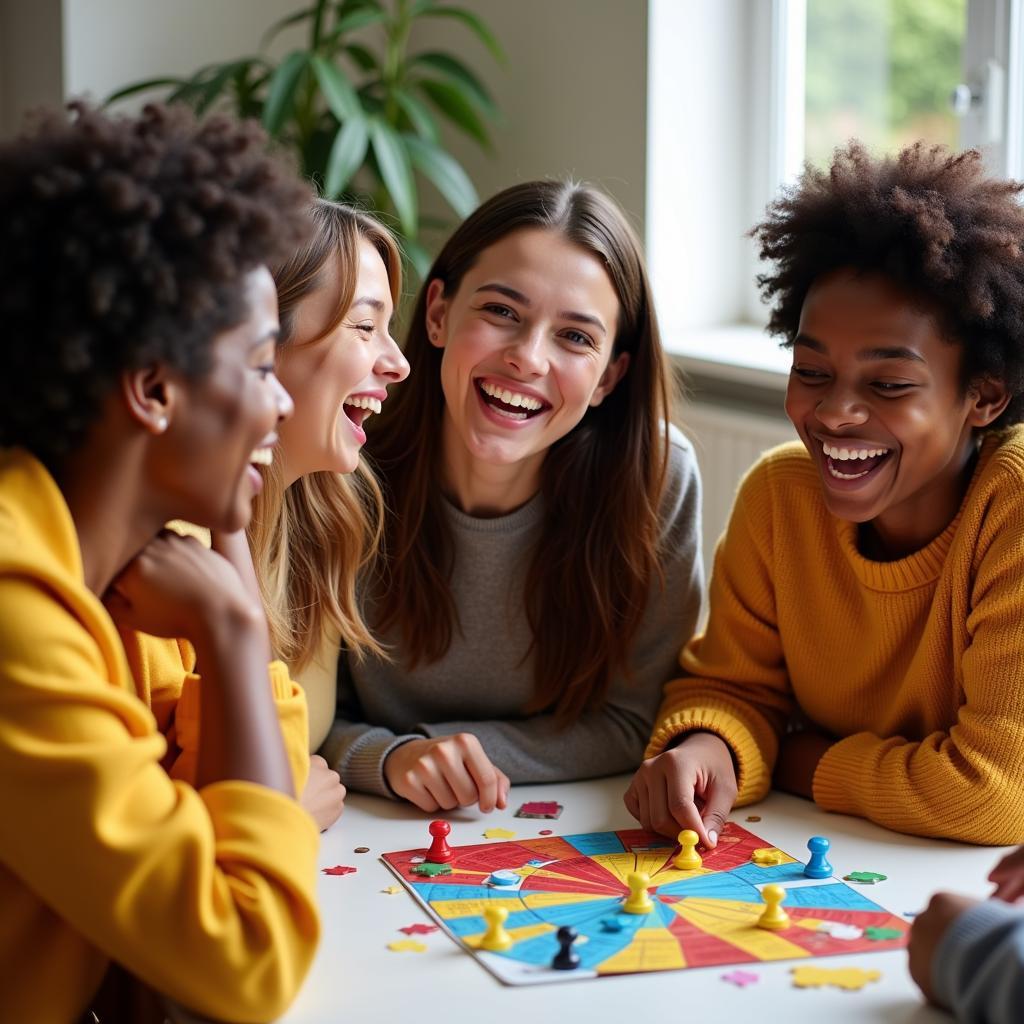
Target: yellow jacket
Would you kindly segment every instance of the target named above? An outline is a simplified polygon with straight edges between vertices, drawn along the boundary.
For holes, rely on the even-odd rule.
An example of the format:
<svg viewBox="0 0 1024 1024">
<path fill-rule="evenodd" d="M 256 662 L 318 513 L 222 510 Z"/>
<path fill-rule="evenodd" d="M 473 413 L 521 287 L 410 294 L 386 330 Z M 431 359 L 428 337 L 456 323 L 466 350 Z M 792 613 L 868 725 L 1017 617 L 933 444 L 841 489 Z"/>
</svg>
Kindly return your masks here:
<svg viewBox="0 0 1024 1024">
<path fill-rule="evenodd" d="M 77 534 L 62 495 L 44 468 L 32 457 L 18 450 L 0 453 L 0 806 L 0 957 L 5 981 L 0 986 L 0 1021 L 73 1022 L 89 1003 L 110 961 L 115 959 L 148 984 L 199 1013 L 235 1021 L 264 1020 L 280 1014 L 296 992 L 313 956 L 319 929 L 315 903 L 315 867 L 318 838 L 312 819 L 290 798 L 249 782 L 225 781 L 197 789 L 170 778 L 161 766 L 168 747 L 147 704 L 141 700 L 117 631 L 99 600 L 85 587 Z M 273 685 L 288 688 L 287 674 L 277 666 Z M 178 715 L 179 734 L 188 715 Z"/>
<path fill-rule="evenodd" d="M 1020 843 L 1024 835 L 1024 426 L 985 437 L 969 489 L 952 524 L 922 550 L 890 563 L 870 561 L 857 552 L 857 525 L 830 516 L 824 504 L 817 472 L 803 446 L 791 443 L 766 454 L 745 478 L 715 560 L 707 630 L 686 646 L 680 659 L 685 675 L 669 684 L 646 757 L 660 753 L 677 734 L 696 729 L 715 732 L 730 746 L 738 764 L 739 804 L 761 799 L 769 790 L 780 737 L 797 712 L 836 740 L 820 761 L 813 780 L 814 800 L 826 810 L 862 816 L 894 830 L 984 844 Z"/>
</svg>

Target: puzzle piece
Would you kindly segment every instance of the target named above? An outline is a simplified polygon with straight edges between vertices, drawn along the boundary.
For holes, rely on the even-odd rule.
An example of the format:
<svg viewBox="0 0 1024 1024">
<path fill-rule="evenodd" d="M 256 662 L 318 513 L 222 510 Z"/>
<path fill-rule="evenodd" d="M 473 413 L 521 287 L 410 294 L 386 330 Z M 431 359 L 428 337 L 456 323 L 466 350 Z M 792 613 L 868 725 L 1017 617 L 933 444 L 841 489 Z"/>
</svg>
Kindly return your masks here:
<svg viewBox="0 0 1024 1024">
<path fill-rule="evenodd" d="M 392 951 L 399 952 L 412 952 L 421 953 L 426 952 L 428 947 L 422 942 L 412 939 L 405 939 L 401 940 L 396 940 L 387 944 L 387 948 Z"/>
<path fill-rule="evenodd" d="M 721 980 L 732 984 L 742 989 L 759 981 L 759 976 L 751 972 L 740 970 L 735 970 L 721 976 Z"/>
<path fill-rule="evenodd" d="M 492 839 L 510 839 L 515 838 L 516 834 L 514 831 L 496 827 L 487 829 L 482 833 L 485 838 Z"/>
<path fill-rule="evenodd" d="M 763 848 L 754 850 L 751 856 L 752 862 L 757 865 L 763 867 L 778 865 L 782 862 L 783 854 L 778 849 L 772 848 Z"/>
<path fill-rule="evenodd" d="M 848 874 L 843 876 L 844 880 L 851 881 L 863 884 L 875 884 L 879 882 L 887 880 L 887 876 L 876 872 L 862 871 L 853 871 Z"/>
<path fill-rule="evenodd" d="M 860 991 L 867 983 L 878 981 L 881 977 L 881 972 L 876 970 L 865 970 L 858 968 L 829 969 L 816 967 L 803 966 L 791 969 L 794 987 L 805 988 L 817 988 L 825 986 L 833 986 L 848 991 Z"/>
<path fill-rule="evenodd" d="M 402 887 L 391 885 L 379 891 L 383 894 L 395 895 L 403 891 Z"/>
<path fill-rule="evenodd" d="M 431 933 L 439 930 L 439 926 L 435 925 L 429 925 L 421 923 L 415 923 L 398 929 L 406 935 L 422 935 Z"/>
<path fill-rule="evenodd" d="M 553 801 L 535 801 L 523 803 L 513 815 L 518 818 L 534 818 L 557 819 L 563 811 L 563 805 Z"/>
<path fill-rule="evenodd" d="M 435 864 L 426 862 L 418 864 L 410 869 L 411 873 L 418 875 L 429 877 L 434 877 L 440 875 L 452 874 L 452 867 L 448 864 Z"/>
<path fill-rule="evenodd" d="M 892 928 L 876 926 L 868 926 L 864 931 L 865 936 L 872 941 L 881 941 L 895 939 L 899 939 L 903 934 L 900 930 Z"/>
<path fill-rule="evenodd" d="M 338 876 L 354 873 L 358 870 L 354 867 L 341 865 L 335 865 L 335 866 L 322 869 L 322 871 L 325 875 Z"/>
</svg>

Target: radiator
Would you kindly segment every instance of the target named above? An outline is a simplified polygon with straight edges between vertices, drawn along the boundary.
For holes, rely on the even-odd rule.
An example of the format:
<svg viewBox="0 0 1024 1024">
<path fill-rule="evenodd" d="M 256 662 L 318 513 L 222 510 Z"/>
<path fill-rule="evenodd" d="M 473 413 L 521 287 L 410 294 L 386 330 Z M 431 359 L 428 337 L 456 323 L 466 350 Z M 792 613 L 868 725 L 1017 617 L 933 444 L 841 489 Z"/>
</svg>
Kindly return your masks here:
<svg viewBox="0 0 1024 1024">
<path fill-rule="evenodd" d="M 739 481 L 764 450 L 796 437 L 795 430 L 785 417 L 746 413 L 708 402 L 695 401 L 685 406 L 682 428 L 694 444 L 702 479 L 703 491 L 702 526 L 705 572 L 710 577 L 714 549 L 727 523 Z"/>
</svg>

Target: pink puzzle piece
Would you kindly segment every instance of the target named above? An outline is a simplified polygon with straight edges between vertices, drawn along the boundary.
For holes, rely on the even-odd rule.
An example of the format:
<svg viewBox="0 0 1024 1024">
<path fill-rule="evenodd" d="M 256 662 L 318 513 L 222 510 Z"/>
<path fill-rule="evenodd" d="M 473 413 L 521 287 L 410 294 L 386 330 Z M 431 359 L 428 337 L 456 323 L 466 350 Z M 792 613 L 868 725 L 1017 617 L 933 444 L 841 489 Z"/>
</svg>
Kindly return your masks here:
<svg viewBox="0 0 1024 1024">
<path fill-rule="evenodd" d="M 757 983 L 759 979 L 759 975 L 743 970 L 736 970 L 721 976 L 721 980 L 728 982 L 735 985 L 740 988 L 744 988 L 750 985 Z"/>
<path fill-rule="evenodd" d="M 420 935 L 429 934 L 439 930 L 439 926 L 435 925 L 428 925 L 420 923 L 414 923 L 414 924 L 402 927 L 399 930 L 407 935 Z"/>
<path fill-rule="evenodd" d="M 326 875 L 335 875 L 337 876 L 355 873 L 357 869 L 355 867 L 340 865 L 335 865 L 335 866 L 322 869 L 322 873 Z"/>
</svg>

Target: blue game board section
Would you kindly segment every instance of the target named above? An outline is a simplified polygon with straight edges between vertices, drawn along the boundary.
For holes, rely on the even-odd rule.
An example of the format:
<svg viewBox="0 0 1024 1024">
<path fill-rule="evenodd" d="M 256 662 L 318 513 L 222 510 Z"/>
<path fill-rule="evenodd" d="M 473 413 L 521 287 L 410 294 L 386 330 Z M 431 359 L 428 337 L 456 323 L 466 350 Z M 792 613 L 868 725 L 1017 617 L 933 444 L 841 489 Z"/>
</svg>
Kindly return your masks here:
<svg viewBox="0 0 1024 1024">
<path fill-rule="evenodd" d="M 825 885 L 800 887 L 787 889 L 784 907 L 810 907 L 818 909 L 859 910 L 864 911 L 885 912 L 881 907 L 847 885 L 840 883 L 834 883 Z"/>
<path fill-rule="evenodd" d="M 803 864 L 798 862 L 788 863 L 763 867 L 750 862 L 731 870 L 733 875 L 757 885 L 772 883 L 780 883 L 805 878 Z"/>
<path fill-rule="evenodd" d="M 563 840 L 573 846 L 581 853 L 588 856 L 622 853 L 625 849 L 619 837 L 612 832 L 596 833 L 579 834 L 563 836 Z"/>
<path fill-rule="evenodd" d="M 699 897 L 744 902 L 760 902 L 760 894 L 754 885 L 744 879 L 735 877 L 739 873 L 734 871 L 730 873 L 716 873 L 700 875 L 659 886 L 657 890 L 659 895 L 671 895 L 683 897 Z"/>
</svg>

